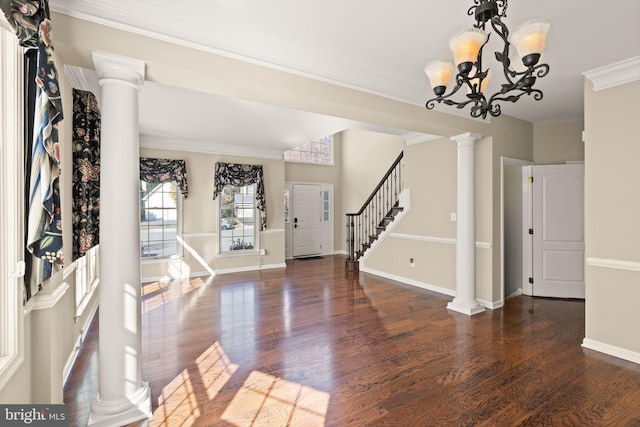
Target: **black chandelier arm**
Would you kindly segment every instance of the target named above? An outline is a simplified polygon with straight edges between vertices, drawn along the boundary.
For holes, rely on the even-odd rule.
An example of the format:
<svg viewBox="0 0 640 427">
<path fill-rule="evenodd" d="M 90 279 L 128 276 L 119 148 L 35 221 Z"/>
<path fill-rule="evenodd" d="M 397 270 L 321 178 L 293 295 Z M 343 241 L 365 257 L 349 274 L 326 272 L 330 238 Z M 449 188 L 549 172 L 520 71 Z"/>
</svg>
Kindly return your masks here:
<svg viewBox="0 0 640 427">
<path fill-rule="evenodd" d="M 539 64 L 535 66 L 534 66 L 532 71 L 532 75 L 537 69 L 537 76 L 535 77 L 540 77 L 538 78 L 544 77 L 549 73 L 550 69 L 549 65 L 547 64 Z"/>
<path fill-rule="evenodd" d="M 532 95 L 537 102 L 543 98 L 543 93 L 541 90 L 528 88 L 529 89 L 513 89 L 521 92 L 507 96 L 503 96 L 502 97 L 503 93 L 497 93 L 491 96 L 488 103 L 490 107 L 491 114 L 494 115 L 492 111 L 497 106 L 498 115 L 500 114 L 500 110 L 498 102 L 510 102 L 514 103 L 518 101 L 523 95 Z"/>
<path fill-rule="evenodd" d="M 503 70 L 503 74 L 509 85 L 515 85 L 512 78 L 517 76 L 519 73 L 511 69 L 511 61 L 509 57 L 510 47 L 510 42 L 508 41 L 509 31 L 507 27 L 498 16 L 491 19 L 491 24 L 495 33 L 497 33 L 504 43 L 503 52 L 495 52 L 495 58 L 502 66 Z M 531 70 L 527 70 L 521 74 L 526 74 Z"/>
<path fill-rule="evenodd" d="M 425 105 L 427 109 L 435 109 L 435 102 L 440 103 L 444 103 L 445 105 L 454 106 L 458 109 L 462 109 L 471 103 L 475 104 L 473 108 L 475 109 L 479 105 L 487 105 L 486 98 L 481 94 L 478 96 L 472 96 L 474 97 L 468 95 L 469 99 L 465 101 L 455 101 L 449 98 L 457 92 L 462 85 L 457 85 L 452 92 L 446 95 L 442 96 L 438 96 L 427 101 Z"/>
</svg>

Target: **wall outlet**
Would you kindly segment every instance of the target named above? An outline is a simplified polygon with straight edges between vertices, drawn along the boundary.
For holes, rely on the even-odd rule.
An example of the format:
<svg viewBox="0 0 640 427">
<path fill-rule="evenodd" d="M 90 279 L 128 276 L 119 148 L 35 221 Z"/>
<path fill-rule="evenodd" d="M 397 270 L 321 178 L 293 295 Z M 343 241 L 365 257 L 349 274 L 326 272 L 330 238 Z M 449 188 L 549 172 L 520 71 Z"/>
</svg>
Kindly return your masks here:
<svg viewBox="0 0 640 427">
<path fill-rule="evenodd" d="M 415 267 L 415 260 L 414 258 L 410 258 L 410 265 L 411 267 Z"/>
<path fill-rule="evenodd" d="M 452 222 L 456 222 L 457 220 L 457 213 L 455 212 L 451 212 L 450 217 Z"/>
<path fill-rule="evenodd" d="M 259 250 L 260 255 L 266 255 L 266 249 L 260 249 L 260 252 Z"/>
</svg>

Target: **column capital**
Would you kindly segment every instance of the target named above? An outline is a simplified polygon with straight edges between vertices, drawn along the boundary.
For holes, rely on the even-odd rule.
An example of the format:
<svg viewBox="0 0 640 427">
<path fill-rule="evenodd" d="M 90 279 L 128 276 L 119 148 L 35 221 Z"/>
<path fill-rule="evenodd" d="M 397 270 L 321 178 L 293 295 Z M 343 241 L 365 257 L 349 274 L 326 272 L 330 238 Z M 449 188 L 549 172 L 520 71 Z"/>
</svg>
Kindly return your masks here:
<svg viewBox="0 0 640 427">
<path fill-rule="evenodd" d="M 458 147 L 469 146 L 474 144 L 478 140 L 482 138 L 482 135 L 474 133 L 468 132 L 463 134 L 452 136 L 450 139 L 458 144 Z"/>
<path fill-rule="evenodd" d="M 102 52 L 92 52 L 93 61 L 101 85 L 104 80 L 118 80 L 132 84 L 138 88 L 144 83 L 146 65 L 145 62 L 135 59 Z"/>
</svg>

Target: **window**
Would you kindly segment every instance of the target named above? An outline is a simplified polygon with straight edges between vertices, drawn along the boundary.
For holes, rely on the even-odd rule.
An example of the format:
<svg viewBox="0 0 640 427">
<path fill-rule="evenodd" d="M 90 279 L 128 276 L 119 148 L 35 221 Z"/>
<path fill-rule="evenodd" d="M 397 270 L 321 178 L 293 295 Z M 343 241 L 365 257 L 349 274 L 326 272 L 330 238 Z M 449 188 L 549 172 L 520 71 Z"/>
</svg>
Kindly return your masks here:
<svg viewBox="0 0 640 427">
<path fill-rule="evenodd" d="M 140 180 L 140 224 L 141 258 L 167 258 L 181 255 L 178 246 L 177 237 L 180 232 L 180 205 L 181 197 L 177 191 L 176 181 L 152 184 Z"/>
<path fill-rule="evenodd" d="M 324 189 L 323 194 L 323 222 L 329 222 L 330 220 L 330 191 Z"/>
<path fill-rule="evenodd" d="M 284 153 L 284 160 L 288 162 L 297 162 L 327 165 L 333 165 L 333 140 L 332 136 L 328 136 L 309 142 Z"/>
<path fill-rule="evenodd" d="M 290 221 L 290 192 L 287 188 L 285 191 L 284 189 L 284 209 L 285 223 L 289 223 Z"/>
<path fill-rule="evenodd" d="M 77 317 L 81 316 L 87 306 L 92 295 L 98 284 L 99 278 L 98 267 L 99 269 L 98 254 L 99 246 L 95 246 L 86 251 L 85 255 L 76 260 L 75 283 L 75 293 L 76 315 Z"/>
<path fill-rule="evenodd" d="M 219 253 L 255 252 L 257 247 L 256 224 L 256 183 L 244 186 L 237 186 L 227 185 L 223 188 L 219 204 Z"/>
<path fill-rule="evenodd" d="M 0 20 L 0 96 L 0 189 L 0 251 L 0 326 L 0 390 L 9 380 L 24 360 L 23 325 L 23 286 L 24 264 L 23 260 L 24 238 L 22 224 L 24 199 L 24 171 L 23 130 L 24 126 L 23 91 L 23 49 L 18 46 L 15 36 L 4 21 Z"/>
</svg>

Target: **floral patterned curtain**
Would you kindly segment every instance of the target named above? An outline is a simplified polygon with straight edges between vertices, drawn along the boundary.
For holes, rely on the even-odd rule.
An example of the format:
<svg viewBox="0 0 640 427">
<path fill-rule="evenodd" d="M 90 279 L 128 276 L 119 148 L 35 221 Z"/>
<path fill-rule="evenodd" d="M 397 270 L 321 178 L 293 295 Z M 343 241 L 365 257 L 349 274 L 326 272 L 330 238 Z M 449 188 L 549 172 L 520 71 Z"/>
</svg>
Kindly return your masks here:
<svg viewBox="0 0 640 427">
<path fill-rule="evenodd" d="M 226 185 L 242 186 L 252 184 L 256 184 L 257 189 L 256 194 L 257 208 L 261 213 L 261 230 L 266 230 L 266 208 L 264 182 L 263 169 L 262 165 L 255 165 L 239 164 L 216 162 L 213 199 L 215 200 Z"/>
<path fill-rule="evenodd" d="M 41 284 L 50 277 L 54 266 L 63 264 L 59 190 L 60 156 L 57 125 L 62 119 L 62 101 L 60 96 L 51 35 L 51 26 L 48 0 L 31 1 L 23 0 L 0 0 L 0 8 L 16 33 L 20 46 L 37 49 L 36 98 L 31 159 L 29 203 L 27 234 L 27 248 L 34 256 L 30 270 L 37 275 L 26 281 L 26 299 L 30 298 L 38 289 Z"/>
<path fill-rule="evenodd" d="M 159 159 L 140 157 L 140 179 L 146 182 L 154 184 L 164 183 L 168 182 L 175 181 L 185 200 L 188 196 L 188 186 L 186 168 L 186 164 L 184 160 Z"/>
<path fill-rule="evenodd" d="M 73 246 L 73 260 L 85 255 L 86 251 L 99 244 L 100 175 L 100 130 L 101 120 L 96 98 L 93 93 L 81 90 L 73 89 Z"/>
</svg>

